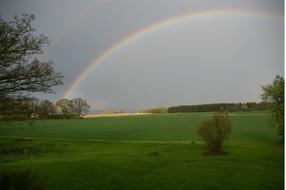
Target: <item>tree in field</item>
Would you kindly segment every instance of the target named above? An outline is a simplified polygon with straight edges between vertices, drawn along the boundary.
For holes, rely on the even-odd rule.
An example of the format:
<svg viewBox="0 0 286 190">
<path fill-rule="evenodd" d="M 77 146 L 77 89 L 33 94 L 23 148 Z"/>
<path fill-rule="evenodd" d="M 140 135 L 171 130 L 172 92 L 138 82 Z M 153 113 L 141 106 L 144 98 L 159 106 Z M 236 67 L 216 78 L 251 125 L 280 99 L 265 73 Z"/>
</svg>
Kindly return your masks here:
<svg viewBox="0 0 286 190">
<path fill-rule="evenodd" d="M 72 101 L 68 99 L 61 99 L 57 101 L 56 104 L 55 104 L 60 114 L 62 114 L 66 116 L 73 116 L 74 114 L 74 105 Z"/>
<path fill-rule="evenodd" d="M 262 100 L 266 102 L 270 102 L 271 104 L 271 109 L 272 115 L 277 124 L 279 134 L 284 140 L 284 78 L 280 76 L 276 76 L 274 80 L 271 84 L 264 86 L 262 86 L 262 90 L 263 92 L 261 96 Z"/>
<path fill-rule="evenodd" d="M 56 106 L 61 114 L 68 116 L 79 116 L 83 114 L 85 114 L 89 112 L 90 106 L 87 102 L 87 101 L 81 98 L 75 98 L 73 99 L 60 99 L 60 100 L 56 102 Z"/>
<path fill-rule="evenodd" d="M 36 113 L 41 118 L 47 118 L 52 115 L 55 115 L 56 114 L 56 110 L 54 105 L 53 104 L 53 103 L 48 100 L 41 100 L 36 106 L 35 114 Z"/>
<path fill-rule="evenodd" d="M 79 115 L 86 114 L 88 113 L 90 109 L 90 105 L 87 102 L 87 101 L 79 97 L 80 98 L 75 98 L 71 100 L 74 105 L 73 104 L 74 110 L 75 115 Z"/>
<path fill-rule="evenodd" d="M 14 120 L 23 120 L 30 119 L 33 113 L 35 113 L 36 107 L 35 102 L 36 102 L 35 98 L 29 97 L 20 97 L 16 98 L 12 97 L 13 98 L 7 97 L 0 97 L 0 120 L 7 120 L 5 121 Z"/>
<path fill-rule="evenodd" d="M 215 114 L 212 119 L 207 120 L 200 124 L 198 128 L 198 134 L 203 138 L 206 143 L 208 147 L 208 154 L 219 154 L 223 153 L 222 149 L 223 143 L 228 137 L 230 133 L 231 129 L 231 122 L 228 115 L 227 114 L 219 113 L 220 114 Z"/>
<path fill-rule="evenodd" d="M 6 21 L 0 16 L 0 97 L 1 99 L 0 104 L 3 104 L 7 101 L 17 101 L 22 100 L 30 93 L 36 92 L 53 93 L 52 87 L 58 85 L 62 84 L 63 75 L 55 71 L 50 61 L 46 62 L 39 61 L 35 56 L 42 53 L 42 49 L 44 45 L 48 44 L 48 39 L 43 35 L 38 36 L 34 34 L 35 29 L 31 26 L 34 19 L 34 15 L 28 15 L 24 14 L 20 17 L 15 16 L 13 20 L 8 22 Z M 4 112 L 5 105 L 0 105 L 1 112 Z"/>
</svg>

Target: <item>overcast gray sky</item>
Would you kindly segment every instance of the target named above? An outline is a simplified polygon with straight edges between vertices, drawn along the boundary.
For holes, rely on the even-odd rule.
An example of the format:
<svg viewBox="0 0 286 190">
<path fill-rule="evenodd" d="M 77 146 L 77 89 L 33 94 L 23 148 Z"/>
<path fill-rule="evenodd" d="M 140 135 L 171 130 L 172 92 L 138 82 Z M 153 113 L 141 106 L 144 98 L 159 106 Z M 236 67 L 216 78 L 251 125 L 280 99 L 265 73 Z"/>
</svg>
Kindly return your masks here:
<svg viewBox="0 0 286 190">
<path fill-rule="evenodd" d="M 210 16 L 206 19 L 195 19 L 168 27 L 145 35 L 114 52 L 94 68 L 73 91 L 72 97 L 80 96 L 88 100 L 94 109 L 100 109 L 117 108 L 125 110 L 138 110 L 149 107 L 165 106 L 185 104 L 193 104 L 227 102 L 260 101 L 261 85 L 270 83 L 277 74 L 284 75 L 284 4 L 283 0 L 177 0 L 83 0 L 1 0 L 0 11 L 3 17 L 8 21 L 14 15 L 24 13 L 35 14 L 36 18 L 34 25 L 39 33 L 43 33 L 51 40 L 51 45 L 45 48 L 45 53 L 40 59 L 53 61 L 56 69 L 65 75 L 65 85 L 56 88 L 56 95 L 40 96 L 54 101 L 62 96 L 83 69 L 103 52 L 114 45 L 119 40 L 133 32 L 146 27 L 156 22 L 182 14 L 218 9 L 230 12 L 238 9 L 242 14 L 238 15 L 229 14 L 222 17 Z M 245 10 L 262 14 L 243 14 Z"/>
</svg>

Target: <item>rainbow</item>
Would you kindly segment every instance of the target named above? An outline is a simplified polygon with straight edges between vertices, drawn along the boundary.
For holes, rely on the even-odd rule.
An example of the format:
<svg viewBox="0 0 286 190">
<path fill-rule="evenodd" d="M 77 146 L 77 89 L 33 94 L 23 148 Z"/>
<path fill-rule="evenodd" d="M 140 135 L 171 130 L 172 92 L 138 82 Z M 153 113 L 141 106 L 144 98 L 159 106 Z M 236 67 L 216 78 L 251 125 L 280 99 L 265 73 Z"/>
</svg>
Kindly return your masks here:
<svg viewBox="0 0 286 190">
<path fill-rule="evenodd" d="M 272 12 L 266 12 L 254 10 L 233 10 L 217 9 L 215 10 L 211 10 L 195 12 L 186 13 L 162 20 L 153 23 L 147 26 L 136 31 L 131 33 L 118 41 L 108 49 L 103 52 L 98 56 L 81 71 L 73 82 L 68 88 L 62 98 L 70 98 L 73 92 L 76 88 L 81 82 L 90 72 L 94 67 L 102 62 L 112 55 L 113 53 L 122 48 L 127 46 L 138 39 L 142 38 L 153 32 L 166 28 L 170 27 L 184 23 L 193 21 L 197 20 L 219 18 L 223 17 L 238 16 L 251 16 L 266 17 L 283 18 L 283 16 Z"/>
</svg>

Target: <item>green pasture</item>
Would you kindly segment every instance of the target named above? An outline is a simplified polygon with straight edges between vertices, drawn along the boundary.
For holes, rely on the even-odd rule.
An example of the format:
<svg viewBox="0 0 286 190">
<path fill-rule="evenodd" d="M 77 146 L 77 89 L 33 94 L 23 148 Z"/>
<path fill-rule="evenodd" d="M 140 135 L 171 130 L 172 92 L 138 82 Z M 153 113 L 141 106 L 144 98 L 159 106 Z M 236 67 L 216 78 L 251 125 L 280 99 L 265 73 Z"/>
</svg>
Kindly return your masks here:
<svg viewBox="0 0 286 190">
<path fill-rule="evenodd" d="M 31 124 L 26 122 L 0 123 L 0 171 L 15 170 L 32 170 L 41 176 L 46 178 L 48 189 L 62 190 L 75 189 L 83 190 L 88 189 L 140 189 L 144 190 L 155 189 L 171 190 L 202 189 L 276 189 L 283 189 L 284 182 L 284 148 L 280 141 L 269 115 L 263 112 L 230 113 L 233 126 L 231 135 L 224 148 L 229 154 L 222 156 L 207 156 L 202 153 L 206 147 L 196 131 L 198 124 L 212 115 L 211 113 L 162 114 L 138 116 L 131 116 L 70 120 L 55 120 L 35 121 Z"/>
</svg>

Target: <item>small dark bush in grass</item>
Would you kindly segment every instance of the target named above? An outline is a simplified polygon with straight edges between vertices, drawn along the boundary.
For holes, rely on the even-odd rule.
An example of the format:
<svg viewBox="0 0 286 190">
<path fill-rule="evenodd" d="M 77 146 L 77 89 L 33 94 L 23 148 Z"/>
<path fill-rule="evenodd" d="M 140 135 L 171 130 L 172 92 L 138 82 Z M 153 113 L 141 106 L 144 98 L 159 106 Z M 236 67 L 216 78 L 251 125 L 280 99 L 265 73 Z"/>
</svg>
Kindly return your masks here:
<svg viewBox="0 0 286 190">
<path fill-rule="evenodd" d="M 160 156 L 160 153 L 158 152 L 150 152 L 149 155 L 152 156 Z"/>
<path fill-rule="evenodd" d="M 45 180 L 42 178 L 40 178 L 35 174 L 30 171 L 8 171 L 4 172 L 1 172 L 0 175 L 0 190 L 44 190 L 48 189 L 46 187 Z"/>
<path fill-rule="evenodd" d="M 223 143 L 228 137 L 230 133 L 231 129 L 231 122 L 228 115 L 225 113 L 218 113 L 220 114 L 216 114 L 209 120 L 207 120 L 200 124 L 198 131 L 199 135 L 202 136 L 208 147 L 208 151 L 207 154 L 213 155 L 224 154 L 223 150 L 222 149 Z"/>
</svg>

